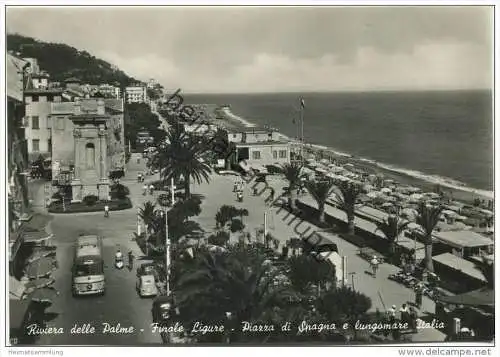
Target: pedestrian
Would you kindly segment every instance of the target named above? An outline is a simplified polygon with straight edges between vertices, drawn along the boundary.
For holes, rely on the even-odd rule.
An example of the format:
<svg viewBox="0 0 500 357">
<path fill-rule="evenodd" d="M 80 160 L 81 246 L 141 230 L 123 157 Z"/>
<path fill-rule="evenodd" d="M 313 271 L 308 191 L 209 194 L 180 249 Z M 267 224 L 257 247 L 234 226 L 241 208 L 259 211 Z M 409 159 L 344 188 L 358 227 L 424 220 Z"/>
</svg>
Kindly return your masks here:
<svg viewBox="0 0 500 357">
<path fill-rule="evenodd" d="M 415 305 L 419 308 L 417 309 L 421 309 L 423 296 L 423 284 L 421 283 L 419 283 L 416 288 L 415 293 Z"/>
<path fill-rule="evenodd" d="M 379 260 L 378 260 L 377 256 L 373 256 L 372 261 L 371 259 L 370 263 L 372 270 L 373 274 L 371 275 L 375 278 L 376 276 L 379 264 Z"/>
<path fill-rule="evenodd" d="M 409 312 L 409 326 L 413 333 L 417 333 L 418 332 L 417 327 L 418 312 L 417 311 L 413 306 L 411 306 Z"/>
<path fill-rule="evenodd" d="M 275 197 L 275 192 L 274 188 L 271 188 L 270 198 L 271 202 L 271 206 L 274 201 Z"/>
<path fill-rule="evenodd" d="M 148 188 L 147 184 L 144 184 L 143 187 L 143 195 L 146 195 L 147 194 Z"/>
<path fill-rule="evenodd" d="M 153 195 L 154 187 L 155 186 L 151 183 L 149 186 L 150 194 Z"/>
<path fill-rule="evenodd" d="M 140 171 L 137 175 L 137 182 L 142 182 L 142 174 Z"/>
<path fill-rule="evenodd" d="M 128 266 L 130 272 L 133 268 L 133 264 L 134 256 L 132 251 L 130 250 L 128 253 L 128 261 L 129 263 Z"/>
<path fill-rule="evenodd" d="M 403 324 L 408 323 L 409 323 L 409 311 L 406 303 L 404 303 L 400 309 L 399 311 L 400 313 L 400 319 Z"/>
<path fill-rule="evenodd" d="M 105 218 L 109 218 L 109 207 L 107 202 L 104 207 L 104 216 Z"/>
<path fill-rule="evenodd" d="M 396 305 L 392 305 L 392 306 L 387 312 L 388 318 L 390 323 L 394 323 L 396 319 Z"/>
</svg>

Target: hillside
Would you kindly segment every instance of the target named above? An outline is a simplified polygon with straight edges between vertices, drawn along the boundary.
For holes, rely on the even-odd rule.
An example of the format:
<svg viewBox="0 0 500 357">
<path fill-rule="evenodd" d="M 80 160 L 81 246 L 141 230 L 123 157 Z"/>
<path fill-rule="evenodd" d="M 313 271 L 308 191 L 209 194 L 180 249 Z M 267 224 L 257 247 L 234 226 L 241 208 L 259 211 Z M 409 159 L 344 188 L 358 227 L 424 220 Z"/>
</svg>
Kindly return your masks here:
<svg viewBox="0 0 500 357">
<path fill-rule="evenodd" d="M 61 82 L 68 78 L 73 77 L 80 79 L 83 83 L 96 84 L 106 83 L 113 84 L 123 87 L 139 81 L 131 77 L 111 64 L 103 60 L 97 58 L 85 51 L 80 51 L 70 46 L 64 44 L 43 42 L 35 39 L 17 34 L 7 34 L 7 50 L 17 52 L 23 57 L 34 58 L 38 59 L 39 67 L 50 74 L 52 80 Z"/>
</svg>

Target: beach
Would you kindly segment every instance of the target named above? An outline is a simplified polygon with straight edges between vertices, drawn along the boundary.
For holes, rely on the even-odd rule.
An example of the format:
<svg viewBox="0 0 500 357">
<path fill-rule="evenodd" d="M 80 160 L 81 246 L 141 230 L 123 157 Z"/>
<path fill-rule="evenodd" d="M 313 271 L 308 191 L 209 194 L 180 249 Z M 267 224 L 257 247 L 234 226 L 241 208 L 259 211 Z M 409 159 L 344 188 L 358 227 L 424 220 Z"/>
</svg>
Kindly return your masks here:
<svg viewBox="0 0 500 357">
<path fill-rule="evenodd" d="M 456 200 L 471 204 L 478 198 L 486 201 L 494 199 L 494 193 L 490 191 L 472 188 L 464 185 L 457 181 L 436 176 L 428 175 L 424 173 L 412 170 L 407 170 L 394 167 L 388 164 L 356 157 L 344 152 L 340 152 L 326 146 L 304 143 L 304 151 L 311 153 L 310 154 L 335 161 L 340 164 L 351 164 L 359 170 L 363 170 L 369 174 L 382 175 L 384 178 L 393 180 L 401 184 L 413 186 L 420 188 L 425 192 L 434 192 L 437 186 L 449 196 Z M 257 126 L 245 119 L 231 112 L 229 108 L 225 107 L 222 111 L 224 115 L 224 119 L 217 120 L 217 124 L 235 130 L 252 128 Z M 301 144 L 296 140 L 290 138 L 283 134 L 280 134 L 281 140 L 290 141 L 292 148 L 298 149 Z"/>
</svg>

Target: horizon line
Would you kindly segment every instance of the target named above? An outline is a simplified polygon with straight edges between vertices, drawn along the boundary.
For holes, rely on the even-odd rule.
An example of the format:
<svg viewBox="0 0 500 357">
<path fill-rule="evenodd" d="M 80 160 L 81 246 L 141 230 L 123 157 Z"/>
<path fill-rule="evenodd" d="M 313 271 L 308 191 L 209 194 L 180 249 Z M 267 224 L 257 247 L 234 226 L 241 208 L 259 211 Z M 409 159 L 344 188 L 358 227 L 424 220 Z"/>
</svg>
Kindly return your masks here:
<svg viewBox="0 0 500 357">
<path fill-rule="evenodd" d="M 232 95 L 253 94 L 257 95 L 262 94 L 305 94 L 303 93 L 312 94 L 330 94 L 334 93 L 339 94 L 368 93 L 393 93 L 438 92 L 473 92 L 486 91 L 493 92 L 494 88 L 474 88 L 462 89 L 396 89 L 352 90 L 337 90 L 295 91 L 297 90 L 289 91 L 286 90 L 282 91 L 260 91 L 238 92 L 239 91 L 218 92 L 185 91 L 181 89 L 181 93 L 192 95 Z M 168 94 L 169 90 L 165 90 Z"/>
</svg>

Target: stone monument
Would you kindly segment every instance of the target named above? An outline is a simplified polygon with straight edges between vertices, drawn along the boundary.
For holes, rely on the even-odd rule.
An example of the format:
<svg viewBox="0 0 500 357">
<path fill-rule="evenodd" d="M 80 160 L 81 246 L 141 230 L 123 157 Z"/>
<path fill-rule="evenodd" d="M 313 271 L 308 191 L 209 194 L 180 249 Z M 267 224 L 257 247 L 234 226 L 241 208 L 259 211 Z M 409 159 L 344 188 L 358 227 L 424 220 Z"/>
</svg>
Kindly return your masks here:
<svg viewBox="0 0 500 357">
<path fill-rule="evenodd" d="M 89 109 L 84 107 L 81 102 L 75 102 L 73 114 L 70 118 L 73 122 L 74 128 L 73 134 L 75 147 L 74 152 L 75 157 L 74 178 L 71 183 L 74 202 L 82 201 L 84 197 L 91 195 L 95 195 L 101 200 L 105 200 L 109 199 L 109 185 L 107 161 L 107 122 L 109 118 L 105 113 L 105 108 L 103 99 L 96 101 L 97 107 Z"/>
</svg>

